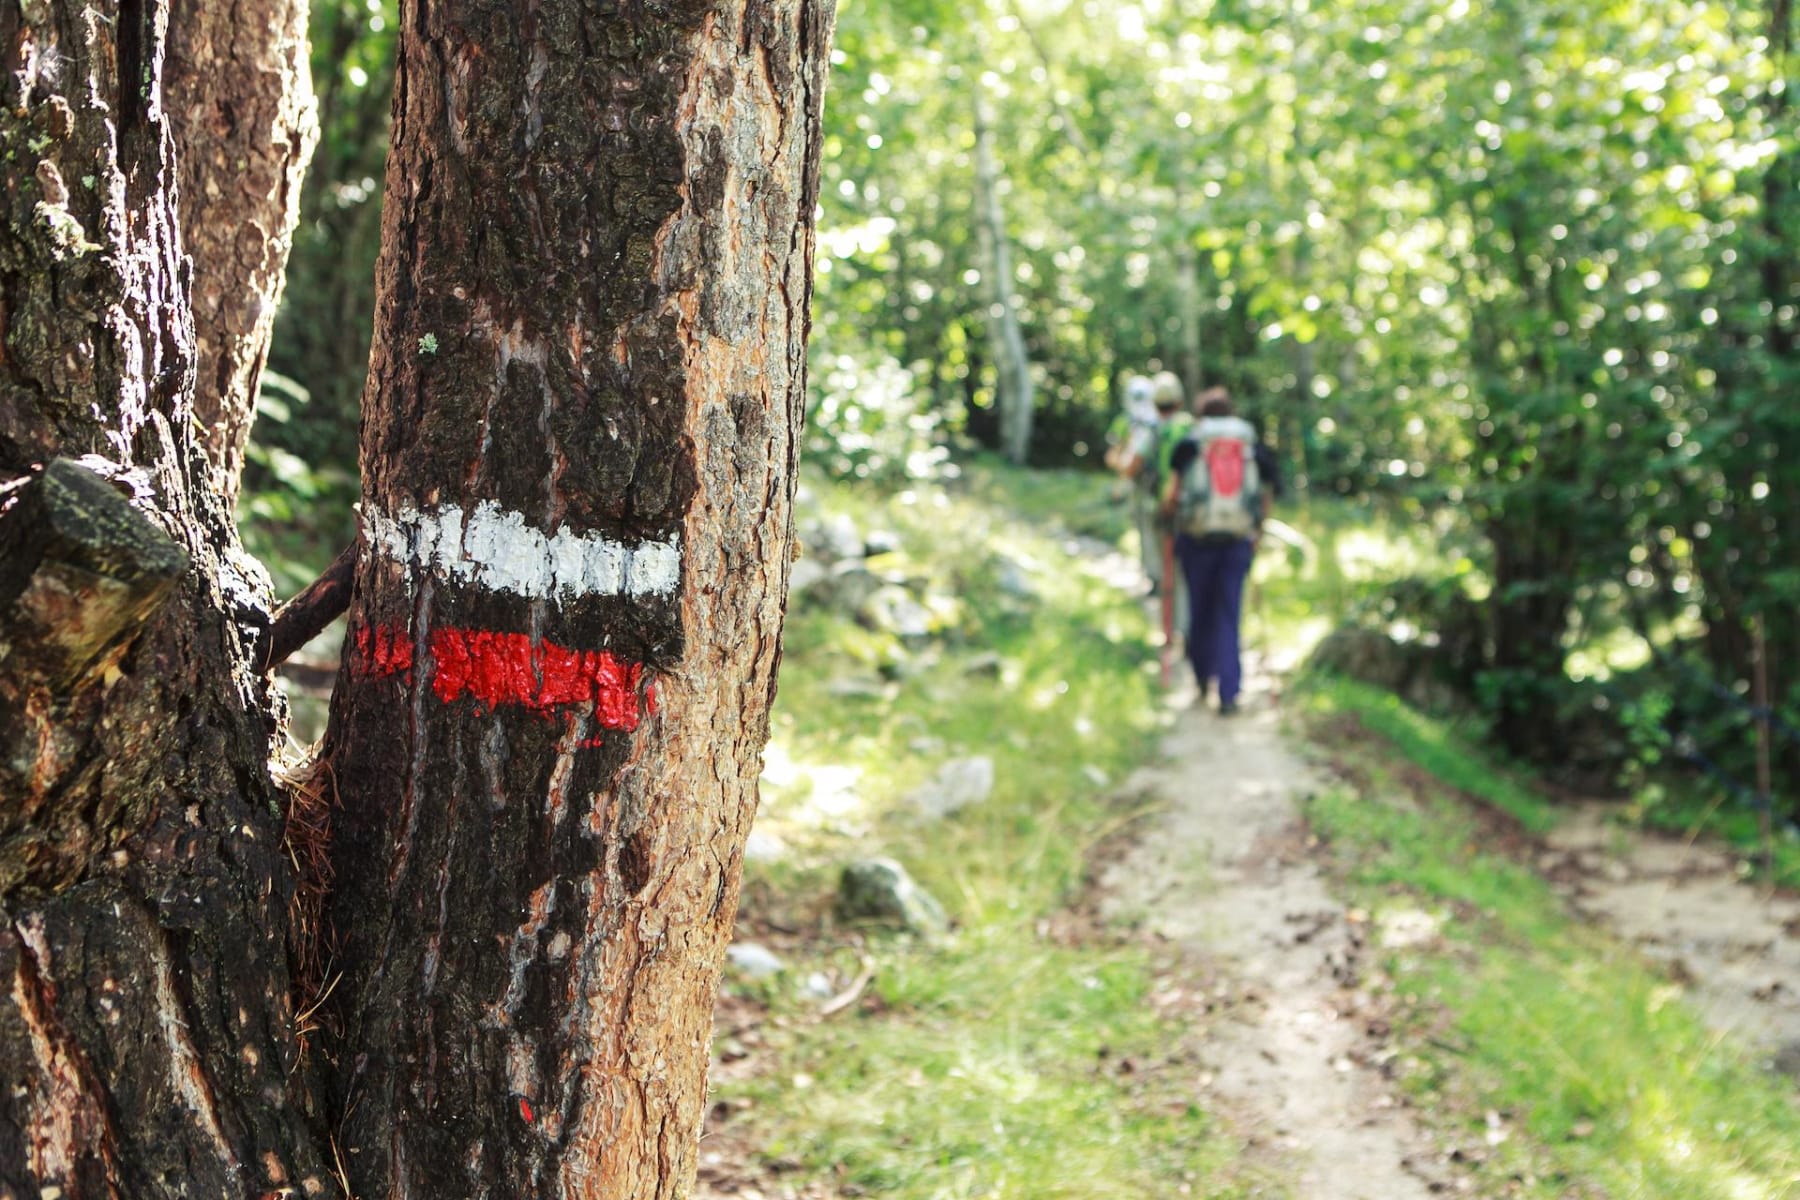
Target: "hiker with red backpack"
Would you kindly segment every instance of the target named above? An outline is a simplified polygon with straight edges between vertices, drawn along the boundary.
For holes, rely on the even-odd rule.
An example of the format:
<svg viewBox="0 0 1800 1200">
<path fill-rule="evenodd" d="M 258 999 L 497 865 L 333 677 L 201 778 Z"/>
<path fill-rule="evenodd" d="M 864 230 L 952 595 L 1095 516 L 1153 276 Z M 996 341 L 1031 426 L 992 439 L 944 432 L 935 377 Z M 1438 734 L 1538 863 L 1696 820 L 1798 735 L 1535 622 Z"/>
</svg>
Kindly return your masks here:
<svg viewBox="0 0 1800 1200">
<path fill-rule="evenodd" d="M 1175 555 L 1187 586 L 1189 615 L 1186 649 L 1203 701 L 1216 681 L 1220 715 L 1235 713 L 1241 684 L 1240 627 L 1243 594 L 1261 529 L 1280 486 L 1278 462 L 1259 440 L 1252 424 L 1235 413 L 1228 391 L 1216 386 L 1202 393 L 1198 401 L 1199 419 L 1174 448 L 1161 510 L 1173 521 Z"/>
</svg>

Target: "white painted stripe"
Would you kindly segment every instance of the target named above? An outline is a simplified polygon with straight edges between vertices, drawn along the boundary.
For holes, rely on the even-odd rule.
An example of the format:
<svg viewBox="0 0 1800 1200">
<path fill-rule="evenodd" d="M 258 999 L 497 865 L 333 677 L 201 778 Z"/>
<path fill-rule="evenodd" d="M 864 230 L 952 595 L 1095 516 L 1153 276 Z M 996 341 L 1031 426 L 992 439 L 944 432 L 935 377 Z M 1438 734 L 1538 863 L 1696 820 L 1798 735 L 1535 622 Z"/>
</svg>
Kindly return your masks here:
<svg viewBox="0 0 1800 1200">
<path fill-rule="evenodd" d="M 572 599 L 591 595 L 668 596 L 679 586 L 681 561 L 679 538 L 629 545 L 596 535 L 578 535 L 565 528 L 547 536 L 518 513 L 485 500 L 468 512 L 449 504 L 425 513 L 408 507 L 393 516 L 370 511 L 362 517 L 365 536 L 370 545 L 392 559 L 446 578 L 535 599 Z"/>
</svg>

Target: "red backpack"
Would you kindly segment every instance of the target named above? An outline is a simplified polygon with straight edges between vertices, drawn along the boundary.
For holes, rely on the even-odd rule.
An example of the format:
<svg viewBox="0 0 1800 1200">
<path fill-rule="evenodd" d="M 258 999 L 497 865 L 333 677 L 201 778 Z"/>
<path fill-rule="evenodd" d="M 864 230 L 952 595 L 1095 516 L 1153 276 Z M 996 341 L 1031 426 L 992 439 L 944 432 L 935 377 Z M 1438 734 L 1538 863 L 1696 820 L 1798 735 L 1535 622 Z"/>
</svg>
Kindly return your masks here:
<svg viewBox="0 0 1800 1200">
<path fill-rule="evenodd" d="M 1261 482 L 1255 456 L 1255 432 L 1248 422 L 1238 416 L 1202 418 L 1194 427 L 1191 435 L 1199 451 L 1185 470 L 1181 481 L 1177 523 L 1181 531 L 1195 538 L 1250 538 L 1261 521 Z"/>
</svg>

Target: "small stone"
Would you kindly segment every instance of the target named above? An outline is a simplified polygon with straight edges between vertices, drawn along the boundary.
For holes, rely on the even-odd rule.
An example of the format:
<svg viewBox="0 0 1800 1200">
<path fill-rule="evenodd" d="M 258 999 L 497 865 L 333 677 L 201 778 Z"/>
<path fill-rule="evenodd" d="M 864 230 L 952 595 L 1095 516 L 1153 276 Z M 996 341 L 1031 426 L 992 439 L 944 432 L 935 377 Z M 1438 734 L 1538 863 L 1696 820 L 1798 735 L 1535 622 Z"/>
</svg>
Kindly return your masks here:
<svg viewBox="0 0 1800 1200">
<path fill-rule="evenodd" d="M 998 653 L 984 652 L 969 659 L 962 667 L 964 675 L 994 678 L 999 678 L 1004 672 L 1004 659 Z"/>
<path fill-rule="evenodd" d="M 1040 590 L 1030 574 L 1032 565 L 998 554 L 995 559 L 996 583 L 1002 592 L 1017 599 L 1036 600 Z"/>
<path fill-rule="evenodd" d="M 780 860 L 786 854 L 786 847 L 780 838 L 773 834 L 753 829 L 746 840 L 744 852 L 745 860 L 751 862 L 771 862 Z"/>
<path fill-rule="evenodd" d="M 902 543 L 898 534 L 888 530 L 877 530 L 866 534 L 863 550 L 864 556 L 871 558 L 886 554 L 895 553 L 902 549 Z"/>
<path fill-rule="evenodd" d="M 830 570 L 830 574 L 812 585 L 808 594 L 815 595 L 823 604 L 850 611 L 858 611 L 873 594 L 884 586 L 884 580 L 866 567 L 859 559 L 836 563 Z"/>
<path fill-rule="evenodd" d="M 994 787 L 996 779 L 995 765 L 991 757 L 979 755 L 949 761 L 942 765 L 932 780 L 909 794 L 908 801 L 921 812 L 929 817 L 942 817 L 987 799 Z"/>
<path fill-rule="evenodd" d="M 791 565 L 789 577 L 789 597 L 794 598 L 804 595 L 816 585 L 830 577 L 831 572 L 828 567 L 812 558 L 803 558 Z"/>
<path fill-rule="evenodd" d="M 878 699 L 885 698 L 887 691 L 886 685 L 879 680 L 859 677 L 840 677 L 827 684 L 826 690 L 830 695 L 840 698 L 863 699 Z"/>
<path fill-rule="evenodd" d="M 890 926 L 921 934 L 940 933 L 948 929 L 948 918 L 939 902 L 915 883 L 900 864 L 889 858 L 879 857 L 855 861 L 844 867 L 834 908 L 838 918 L 847 923 L 864 923 Z"/>
<path fill-rule="evenodd" d="M 866 625 L 878 631 L 892 634 L 899 638 L 916 641 L 929 637 L 931 633 L 931 613 L 903 587 L 889 584 L 880 587 L 868 596 L 858 610 L 858 617 Z"/>
<path fill-rule="evenodd" d="M 809 553 L 829 562 L 862 558 L 864 549 L 864 540 L 853 519 L 843 514 L 836 514 L 808 526 L 801 535 Z"/>
<path fill-rule="evenodd" d="M 781 959 L 765 947 L 754 943 L 734 943 L 727 950 L 728 961 L 738 972 L 751 979 L 768 978 L 780 973 L 786 968 Z"/>
</svg>

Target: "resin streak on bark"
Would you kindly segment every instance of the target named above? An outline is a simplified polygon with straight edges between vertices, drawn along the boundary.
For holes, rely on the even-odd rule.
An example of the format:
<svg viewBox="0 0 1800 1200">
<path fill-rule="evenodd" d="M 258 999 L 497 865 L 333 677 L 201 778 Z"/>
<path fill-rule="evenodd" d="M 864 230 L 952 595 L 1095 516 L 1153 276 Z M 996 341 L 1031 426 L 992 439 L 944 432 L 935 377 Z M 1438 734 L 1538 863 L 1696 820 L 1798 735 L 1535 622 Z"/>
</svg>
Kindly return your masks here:
<svg viewBox="0 0 1800 1200">
<path fill-rule="evenodd" d="M 347 660 L 327 746 L 344 801 L 335 835 L 334 926 L 345 947 L 337 1105 L 353 1185 L 388 1196 L 665 1198 L 691 1187 L 718 964 L 731 927 L 778 656 L 799 429 L 828 8 L 813 1 L 595 6 L 568 0 L 455 0 L 404 5 L 377 326 L 363 436 L 366 520 Z M 468 686 L 477 653 L 504 689 Z"/>
</svg>

